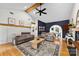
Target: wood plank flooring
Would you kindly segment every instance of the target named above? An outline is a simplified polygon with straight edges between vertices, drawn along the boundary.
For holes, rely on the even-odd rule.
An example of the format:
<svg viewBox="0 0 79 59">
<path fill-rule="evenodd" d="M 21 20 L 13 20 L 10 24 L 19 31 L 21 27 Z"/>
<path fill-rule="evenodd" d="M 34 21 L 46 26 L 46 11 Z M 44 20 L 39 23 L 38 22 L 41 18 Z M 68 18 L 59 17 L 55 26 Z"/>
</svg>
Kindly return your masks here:
<svg viewBox="0 0 79 59">
<path fill-rule="evenodd" d="M 60 56 L 69 56 L 69 53 L 66 42 L 63 40 L 62 39 L 62 43 L 60 52 Z"/>
<path fill-rule="evenodd" d="M 0 45 L 0 56 L 23 56 L 23 53 L 14 46 L 10 44 L 2 44 L 4 45 Z M 69 56 L 69 52 L 68 51 L 66 42 L 63 40 L 62 43 L 63 44 L 59 46 L 61 46 L 60 52 L 60 56 Z"/>
<path fill-rule="evenodd" d="M 79 49 L 79 41 L 76 41 L 72 43 L 74 43 L 74 44 L 78 51 Z"/>
<path fill-rule="evenodd" d="M 0 56 L 23 56 L 23 53 L 14 46 L 10 44 L 3 44 L 1 45 L 0 46 Z"/>
</svg>

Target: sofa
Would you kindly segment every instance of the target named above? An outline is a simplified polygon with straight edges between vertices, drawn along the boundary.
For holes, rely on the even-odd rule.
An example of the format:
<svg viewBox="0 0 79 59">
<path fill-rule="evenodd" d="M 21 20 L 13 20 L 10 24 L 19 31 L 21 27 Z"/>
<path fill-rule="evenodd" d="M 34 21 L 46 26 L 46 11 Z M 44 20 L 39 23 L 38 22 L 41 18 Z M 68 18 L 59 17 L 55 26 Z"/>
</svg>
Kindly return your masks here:
<svg viewBox="0 0 79 59">
<path fill-rule="evenodd" d="M 54 33 L 53 32 L 51 33 L 42 32 L 40 36 L 38 37 L 41 37 L 48 41 L 54 41 L 54 40 L 56 37 Z"/>
<path fill-rule="evenodd" d="M 15 41 L 15 45 L 20 45 L 18 44 L 24 43 L 30 41 L 34 39 L 34 35 L 32 35 L 28 32 L 22 32 L 20 36 L 16 36 L 14 40 Z"/>
</svg>

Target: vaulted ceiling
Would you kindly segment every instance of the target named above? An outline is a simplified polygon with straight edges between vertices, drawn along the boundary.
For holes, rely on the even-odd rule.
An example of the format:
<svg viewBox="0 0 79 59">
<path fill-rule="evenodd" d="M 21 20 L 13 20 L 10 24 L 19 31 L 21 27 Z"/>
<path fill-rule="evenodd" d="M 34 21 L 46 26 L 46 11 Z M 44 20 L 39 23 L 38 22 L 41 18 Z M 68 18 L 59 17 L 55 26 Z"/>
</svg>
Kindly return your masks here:
<svg viewBox="0 0 79 59">
<path fill-rule="evenodd" d="M 30 7 L 33 3 L 0 3 L 0 9 L 15 9 L 20 10 L 24 10 Z"/>
<path fill-rule="evenodd" d="M 52 3 L 48 4 L 50 3 L 46 3 L 42 5 L 42 8 L 46 8 L 47 15 L 42 15 L 41 17 L 37 14 L 35 13 L 37 12 L 34 8 L 33 11 L 30 13 L 29 13 L 33 18 L 34 19 L 38 20 L 36 19 L 38 19 L 45 22 L 51 22 L 55 20 L 56 22 L 56 20 L 59 21 L 57 20 L 69 19 L 71 15 L 73 7 L 74 4 L 72 3 Z M 26 10 L 34 4 L 35 3 L 0 3 L 0 9 L 11 9 L 12 10 L 13 9 L 25 11 Z M 38 6 L 38 8 L 39 8 L 39 7 Z"/>
<path fill-rule="evenodd" d="M 30 12 L 31 12 L 38 7 L 44 4 L 42 3 L 36 3 L 30 6 L 30 7 L 25 9 L 25 12 L 29 13 Z"/>
<path fill-rule="evenodd" d="M 44 22 L 48 22 L 59 21 L 64 20 L 71 19 L 71 15 L 73 10 L 74 3 L 44 3 L 41 7 L 41 9 L 46 8 L 45 12 L 47 12 L 46 16 L 45 14 L 42 14 L 42 16 L 38 16 L 40 15 L 35 13 L 38 11 L 34 9 L 30 14 L 31 15 L 33 19 L 38 20 L 40 20 Z M 39 7 L 38 8 L 39 10 Z"/>
</svg>

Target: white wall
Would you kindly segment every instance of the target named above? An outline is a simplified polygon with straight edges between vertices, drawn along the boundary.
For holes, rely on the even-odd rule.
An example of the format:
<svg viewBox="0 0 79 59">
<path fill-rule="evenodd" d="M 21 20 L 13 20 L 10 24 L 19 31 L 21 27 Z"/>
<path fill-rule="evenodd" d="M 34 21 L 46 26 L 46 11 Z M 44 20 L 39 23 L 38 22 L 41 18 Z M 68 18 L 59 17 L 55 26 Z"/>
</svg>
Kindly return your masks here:
<svg viewBox="0 0 79 59">
<path fill-rule="evenodd" d="M 73 9 L 72 16 L 70 17 L 74 19 L 73 20 L 74 25 L 76 25 L 76 20 L 77 12 L 79 9 L 79 3 L 75 3 Z M 75 31 L 71 30 L 73 31 L 73 35 L 75 39 Z M 78 25 L 75 27 L 79 27 L 79 25 Z"/>
<path fill-rule="evenodd" d="M 38 19 L 37 21 L 36 19 L 35 24 L 30 25 L 32 26 L 31 30 L 31 34 L 33 34 L 36 38 L 38 35 Z M 34 30 L 34 31 L 33 32 L 33 30 Z"/>
<path fill-rule="evenodd" d="M 76 20 L 77 12 L 79 9 L 79 3 L 75 3 L 74 6 L 72 14 L 73 22 L 76 26 Z"/>
<path fill-rule="evenodd" d="M 18 24 L 17 22 L 20 21 L 18 20 L 24 21 L 25 25 L 30 25 L 31 18 L 28 14 L 23 11 L 16 10 L 14 9 L 0 9 L 0 23 L 8 23 L 8 17 L 10 17 L 15 18 L 16 22 L 15 24 L 19 25 Z M 14 14 L 15 15 L 12 15 L 8 12 L 12 11 Z M 29 21 L 28 22 L 28 20 L 29 20 Z"/>
<path fill-rule="evenodd" d="M 46 11 L 44 12 L 47 12 L 47 15 L 44 15 L 44 14 L 41 16 L 37 15 L 39 14 L 33 14 L 38 11 L 34 10 L 33 12 L 29 13 L 37 18 L 35 19 L 38 19 L 44 22 L 48 22 L 59 21 L 63 20 L 70 19 L 73 7 L 74 4 L 72 3 L 52 3 L 48 4 L 50 3 L 45 3 L 44 6 L 43 4 L 41 8 L 46 8 Z"/>
<path fill-rule="evenodd" d="M 31 20 L 32 20 L 30 16 L 26 13 L 23 11 L 12 9 L 0 9 L 0 23 L 3 23 L 8 24 L 8 17 L 12 17 L 15 18 L 16 22 L 14 23 L 17 25 L 19 25 L 19 20 L 20 20 L 24 21 L 24 25 L 27 26 L 31 26 Z M 0 26 L 0 44 L 7 43 L 8 42 L 12 42 L 12 38 L 13 40 L 16 35 L 20 35 L 21 32 L 30 32 L 32 30 L 30 28 L 26 28 L 14 27 L 4 26 Z M 10 15 L 9 13 L 10 11 L 14 12 L 14 15 Z"/>
</svg>

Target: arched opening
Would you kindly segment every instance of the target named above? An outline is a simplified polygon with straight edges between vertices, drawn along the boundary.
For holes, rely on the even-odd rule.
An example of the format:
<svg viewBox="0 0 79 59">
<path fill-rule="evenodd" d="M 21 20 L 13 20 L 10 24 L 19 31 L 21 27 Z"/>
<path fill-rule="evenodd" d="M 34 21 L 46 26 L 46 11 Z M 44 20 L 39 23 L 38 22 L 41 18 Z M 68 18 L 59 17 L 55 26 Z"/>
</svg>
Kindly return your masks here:
<svg viewBox="0 0 79 59">
<path fill-rule="evenodd" d="M 58 38 L 62 39 L 62 27 L 58 25 L 54 25 L 50 27 L 50 32 L 54 32 Z"/>
</svg>

